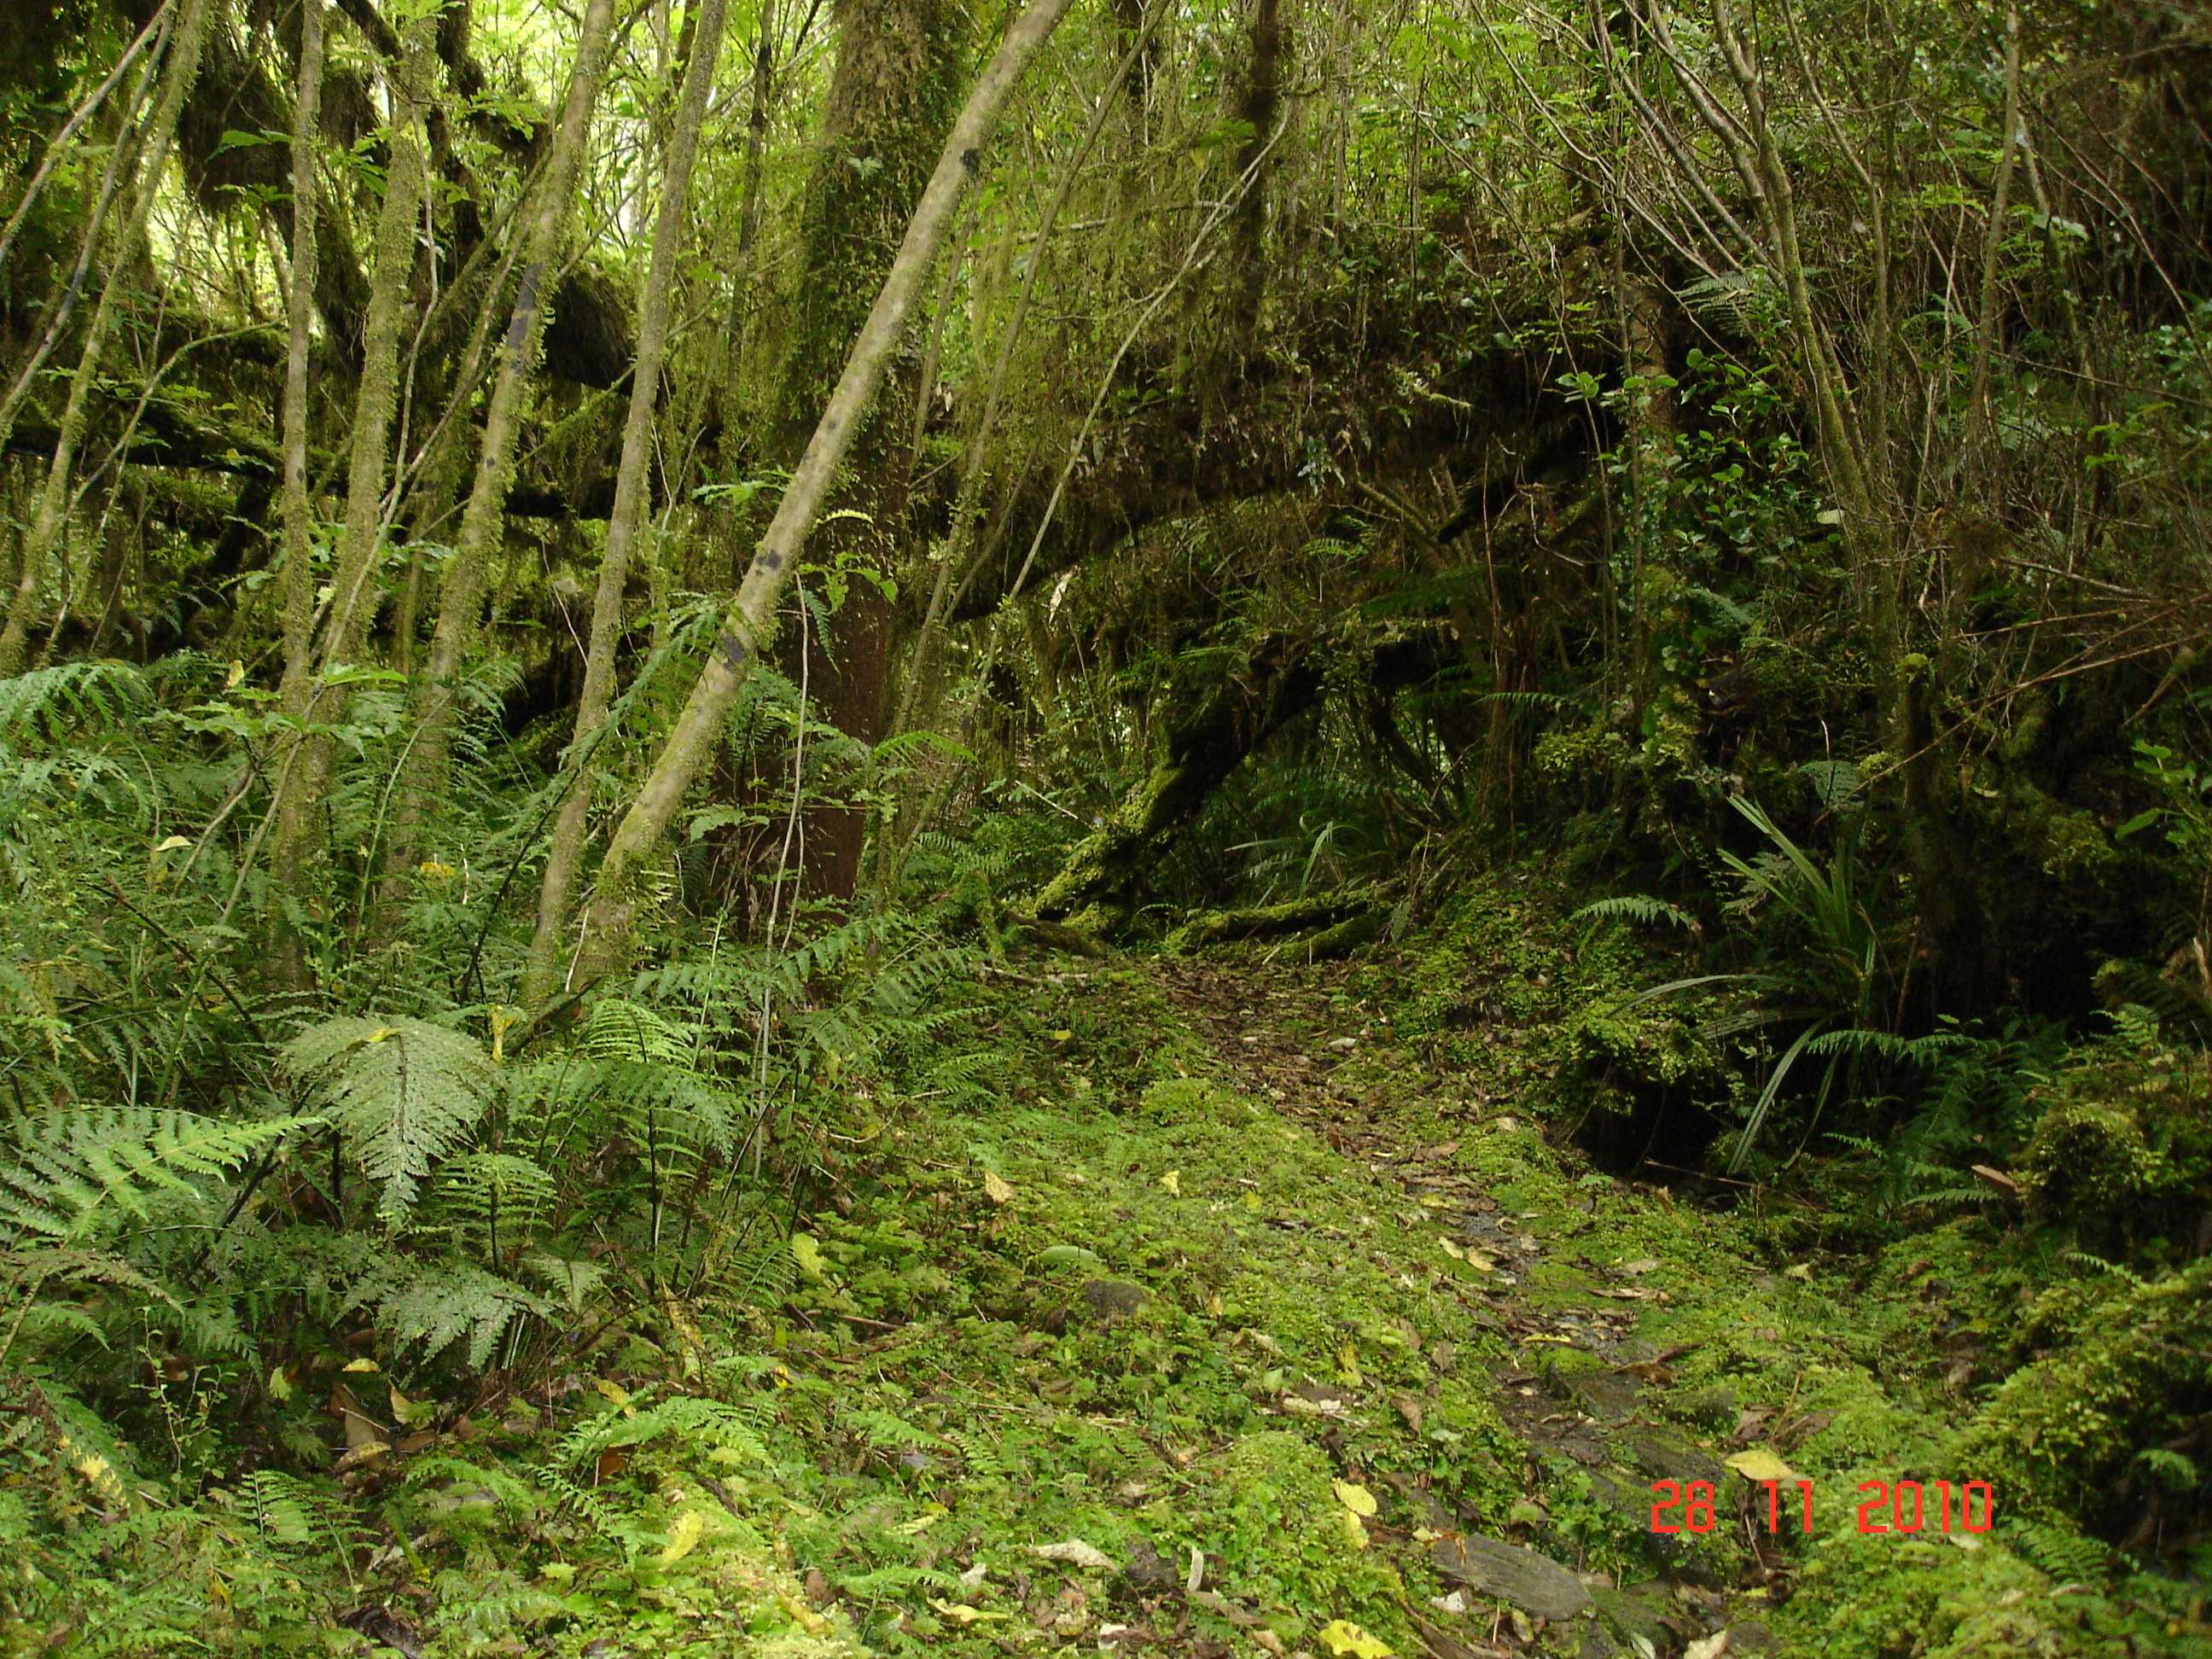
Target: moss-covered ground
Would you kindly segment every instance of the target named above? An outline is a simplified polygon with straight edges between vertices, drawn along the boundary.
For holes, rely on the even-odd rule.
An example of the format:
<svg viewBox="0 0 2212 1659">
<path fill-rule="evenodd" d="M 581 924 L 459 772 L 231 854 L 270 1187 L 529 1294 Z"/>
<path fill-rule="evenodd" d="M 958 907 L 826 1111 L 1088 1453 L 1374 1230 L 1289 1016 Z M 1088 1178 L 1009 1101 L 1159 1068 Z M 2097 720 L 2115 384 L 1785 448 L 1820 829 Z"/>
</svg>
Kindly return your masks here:
<svg viewBox="0 0 2212 1659">
<path fill-rule="evenodd" d="M 1577 985 L 1621 964 L 1548 943 L 1507 907 L 1426 957 L 1309 967 L 1258 947 L 1192 962 L 1024 958 L 988 976 L 898 1088 L 873 1084 L 833 1126 L 789 1229 L 618 1340 L 580 1331 L 572 1374 L 458 1413 L 354 1475 L 351 1510 L 270 1481 L 179 1567 L 231 1636 L 422 1654 L 839 1654 L 1501 1655 L 2124 1656 L 2212 1653 L 2201 1602 L 2088 1538 L 1993 1422 L 2039 1407 L 1960 1370 L 1960 1338 L 1993 1295 L 1990 1223 L 1975 1217 L 1911 1235 L 1886 1254 L 1824 1255 L 1803 1200 L 1729 1203 L 1601 1172 L 1557 1143 L 1584 1100 Z M 267 1613 L 314 1602 L 287 1573 L 288 1528 L 305 1559 L 316 1527 L 362 1528 L 339 1621 Z M 1915 1534 L 1859 1532 L 1862 1483 L 1919 1482 L 1931 1520 Z M 1711 1490 L 1710 1531 L 1655 1533 L 1653 1482 Z M 1988 1530 L 1933 1523 L 1939 1482 L 1995 1489 Z M 1779 1480 L 1777 1529 L 1757 1474 Z"/>
<path fill-rule="evenodd" d="M 1850 1265 L 1777 1254 L 1789 1223 L 1597 1174 L 1549 1144 L 1524 1054 L 1565 1035 L 1532 1024 L 1447 1065 L 1419 1057 L 1379 1016 L 1374 975 L 1254 957 L 1206 964 L 1087 964 L 996 980 L 970 1011 L 970 1060 L 863 1114 L 874 1142 L 797 1227 L 773 1297 L 671 1318 L 751 1334 L 757 1352 L 679 1355 L 635 1342 L 584 1386 L 602 1418 L 670 1387 L 725 1401 L 758 1443 L 662 1435 L 617 1482 L 641 1503 L 636 1547 L 579 1569 L 526 1548 L 503 1564 L 514 1590 L 480 1639 L 591 1653 L 612 1625 L 624 1652 L 799 1650 L 849 1640 L 881 1653 L 1497 1654 L 2112 1655 L 2207 1651 L 2201 1611 L 2161 1580 L 2124 1577 L 2059 1515 L 2017 1511 L 2009 1470 L 1975 1462 L 1971 1411 L 1937 1365 L 1951 1290 L 1976 1273 L 1970 1225 L 1922 1236 L 1912 1261 Z M 1861 1482 L 1993 1485 L 1993 1528 L 1861 1535 Z M 1438 1569 L 1465 1534 L 1526 1547 L 1556 1564 L 1588 1606 L 1546 1619 L 1541 1595 L 1496 1597 Z M 1653 1533 L 1653 1481 L 1710 1484 L 1715 1524 L 1704 1534 Z M 1794 1486 L 1770 1532 L 1764 1490 L 1728 1462 L 1749 1452 L 1813 1483 L 1813 1534 L 1802 1536 Z M 752 1587 L 742 1636 L 723 1614 L 730 1577 Z"/>
</svg>

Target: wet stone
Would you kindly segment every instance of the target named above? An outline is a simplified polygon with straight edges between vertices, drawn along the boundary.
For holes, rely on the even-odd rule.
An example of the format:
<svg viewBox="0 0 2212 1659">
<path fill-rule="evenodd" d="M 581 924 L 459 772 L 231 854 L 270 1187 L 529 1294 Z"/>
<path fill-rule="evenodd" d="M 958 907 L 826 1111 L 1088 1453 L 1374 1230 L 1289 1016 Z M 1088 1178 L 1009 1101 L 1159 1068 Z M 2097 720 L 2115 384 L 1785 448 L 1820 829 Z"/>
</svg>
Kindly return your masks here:
<svg viewBox="0 0 2212 1659">
<path fill-rule="evenodd" d="M 1149 1292 L 1140 1285 L 1124 1280 L 1095 1278 L 1083 1285 L 1081 1293 L 1085 1303 L 1094 1313 L 1109 1321 L 1133 1315 L 1142 1308 L 1149 1298 Z"/>
<path fill-rule="evenodd" d="M 1663 1617 L 1670 1601 L 1666 1585 L 1654 1582 L 1620 1589 L 1601 1588 L 1592 1591 L 1600 1618 L 1607 1627 L 1634 1648 L 1646 1644 L 1651 1652 L 1666 1652 L 1674 1645 L 1677 1636 Z"/>
<path fill-rule="evenodd" d="M 1497 1597 L 1531 1614 L 1554 1620 L 1571 1620 L 1593 1607 L 1590 1593 L 1572 1571 L 1559 1563 L 1528 1549 L 1479 1535 L 1439 1540 L 1432 1548 L 1432 1562 L 1439 1572 L 1485 1595 Z"/>
<path fill-rule="evenodd" d="M 1629 1436 L 1626 1443 L 1638 1468 L 1653 1479 L 1673 1480 L 1685 1483 L 1705 1482 L 1718 1492 L 1727 1490 L 1728 1472 L 1723 1464 L 1703 1450 L 1661 1432 L 1643 1432 Z"/>
<path fill-rule="evenodd" d="M 1622 1422 L 1635 1412 L 1641 1387 L 1633 1379 L 1613 1370 L 1588 1372 L 1571 1378 L 1567 1385 L 1570 1396 L 1586 1414 L 1604 1422 Z"/>
<path fill-rule="evenodd" d="M 1780 1643 L 1764 1623 L 1755 1619 L 1732 1622 L 1729 1626 L 1729 1641 L 1726 1651 L 1731 1656 L 1778 1654 L 1783 1651 Z"/>
</svg>

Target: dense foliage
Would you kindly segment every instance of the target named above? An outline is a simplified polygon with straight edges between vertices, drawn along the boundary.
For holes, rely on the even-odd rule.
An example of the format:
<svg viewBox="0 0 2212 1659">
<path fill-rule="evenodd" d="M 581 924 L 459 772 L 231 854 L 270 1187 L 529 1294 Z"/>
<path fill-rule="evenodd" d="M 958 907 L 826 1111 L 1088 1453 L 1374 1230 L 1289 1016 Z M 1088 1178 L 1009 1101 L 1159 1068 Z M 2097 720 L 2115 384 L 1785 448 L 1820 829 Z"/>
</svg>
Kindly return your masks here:
<svg viewBox="0 0 2212 1659">
<path fill-rule="evenodd" d="M 26 0 L 0 32 L 0 1626 L 9 1652 L 987 1652 L 2148 1655 L 2212 1644 L 2212 24 L 2200 5 L 2052 0 L 1626 0 L 1620 5 L 879 0 Z M 1903 1539 L 1853 1531 L 1844 1496 L 1866 1480 L 1992 1484 L 1996 1524 Z M 1655 1533 L 1652 1481 L 1712 1486 L 1725 1525 Z M 1820 1489 L 1815 1538 L 1761 1520 L 1773 1468 Z"/>
</svg>

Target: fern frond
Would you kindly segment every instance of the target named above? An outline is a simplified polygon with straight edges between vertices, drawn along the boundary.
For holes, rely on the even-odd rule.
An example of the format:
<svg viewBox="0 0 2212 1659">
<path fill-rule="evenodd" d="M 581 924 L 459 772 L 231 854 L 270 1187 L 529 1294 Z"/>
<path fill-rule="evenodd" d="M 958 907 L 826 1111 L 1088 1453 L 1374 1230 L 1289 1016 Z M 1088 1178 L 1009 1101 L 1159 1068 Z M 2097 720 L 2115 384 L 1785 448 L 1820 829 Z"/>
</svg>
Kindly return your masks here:
<svg viewBox="0 0 2212 1659">
<path fill-rule="evenodd" d="M 1589 919 L 1622 917 L 1647 924 L 1662 922 L 1693 932 L 1698 931 L 1695 918 L 1678 906 L 1649 895 L 1624 895 L 1595 901 L 1577 909 L 1567 919 L 1571 922 Z"/>
<path fill-rule="evenodd" d="M 464 1142 L 499 1091 L 501 1078 L 478 1044 L 461 1035 L 419 1019 L 343 1017 L 313 1026 L 282 1047 L 281 1058 L 292 1073 L 313 1087 L 366 1176 L 385 1186 L 380 1210 L 395 1224 L 405 1222 L 434 1164 Z"/>
</svg>

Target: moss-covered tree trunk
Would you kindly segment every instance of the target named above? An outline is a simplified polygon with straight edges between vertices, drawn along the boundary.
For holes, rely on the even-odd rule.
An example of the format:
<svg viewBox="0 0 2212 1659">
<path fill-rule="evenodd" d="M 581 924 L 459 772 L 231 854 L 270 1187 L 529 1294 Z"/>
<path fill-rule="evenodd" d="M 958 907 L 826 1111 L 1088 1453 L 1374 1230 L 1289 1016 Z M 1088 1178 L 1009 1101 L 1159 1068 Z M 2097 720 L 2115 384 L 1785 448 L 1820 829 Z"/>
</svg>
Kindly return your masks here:
<svg viewBox="0 0 2212 1659">
<path fill-rule="evenodd" d="M 1194 818 L 1214 790 L 1278 729 L 1316 702 L 1322 685 L 1321 665 L 1310 641 L 1278 634 L 1262 640 L 1235 670 L 1206 689 L 1191 692 L 1181 711 L 1171 717 L 1153 765 L 1142 782 L 1126 797 L 1107 823 L 1077 846 L 1060 872 L 1038 894 L 1031 911 L 1043 920 L 1078 917 L 1100 924 L 1115 925 L 1128 915 L 1147 876 L 1182 827 Z"/>
<path fill-rule="evenodd" d="M 741 686 L 776 632 L 776 608 L 854 434 L 876 392 L 968 181 L 981 170 L 981 157 L 1015 83 L 1063 16 L 1069 0 L 1035 0 L 1012 27 L 971 90 L 947 137 L 887 273 L 766 533 L 724 612 L 715 653 L 703 665 L 660 753 L 611 839 L 586 924 L 585 974 L 595 978 L 624 959 L 634 944 L 646 864 L 664 845 L 690 787 L 700 777 Z"/>
<path fill-rule="evenodd" d="M 398 403 L 402 337 L 418 254 L 416 228 L 422 209 L 426 173 L 421 124 L 430 30 L 417 23 L 394 70 L 385 190 L 377 224 L 374 272 L 362 334 L 363 362 L 352 410 L 346 499 L 334 566 L 332 590 L 312 658 L 287 659 L 281 705 L 302 730 L 283 753 L 275 787 L 275 824 L 270 859 L 274 902 L 303 909 L 312 905 L 303 878 L 316 812 L 327 790 L 333 762 L 333 740 L 326 734 L 343 717 L 349 697 L 346 686 L 329 683 L 333 671 L 354 663 L 365 629 L 365 607 L 382 548 L 383 505 L 390 464 L 391 433 Z"/>
<path fill-rule="evenodd" d="M 803 215 L 803 258 L 775 413 L 778 452 L 787 465 L 795 463 L 833 389 L 848 344 L 868 314 L 957 105 L 965 38 L 962 9 L 950 0 L 844 0 L 838 9 L 839 50 L 821 142 L 815 155 Z M 895 363 L 850 450 L 844 487 L 830 504 L 864 516 L 836 520 L 815 549 L 819 563 L 851 568 L 828 640 L 810 626 L 796 647 L 811 694 L 827 719 L 846 735 L 872 744 L 883 735 L 895 607 L 882 585 L 902 568 L 909 456 L 901 439 L 911 422 L 915 376 Z M 860 874 L 866 815 L 855 806 L 823 805 L 807 815 L 805 875 L 809 890 L 841 901 L 851 897 Z"/>
<path fill-rule="evenodd" d="M 178 16 L 154 110 L 141 139 L 136 191 L 110 249 L 107 279 L 88 325 L 41 489 L 36 500 L 3 629 L 0 627 L 0 677 L 13 675 L 22 668 L 31 617 L 36 611 L 46 566 L 63 533 L 70 499 L 75 456 L 86 428 L 89 404 L 127 283 L 142 255 L 155 204 L 161 191 L 181 110 L 197 77 L 208 32 L 211 0 L 186 0 Z M 85 234 L 96 238 L 97 225 Z"/>
</svg>

